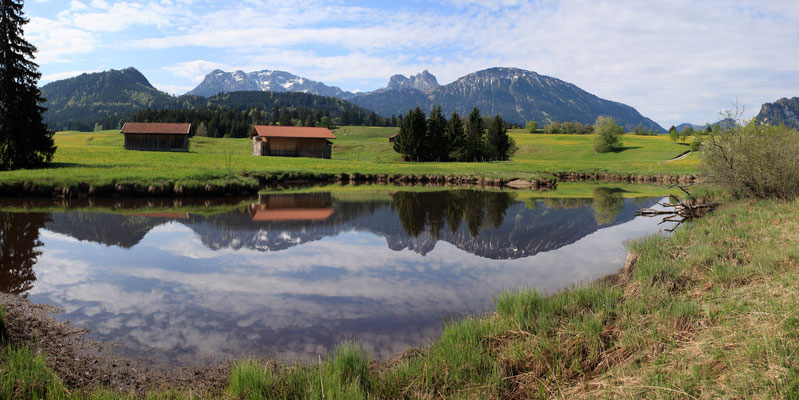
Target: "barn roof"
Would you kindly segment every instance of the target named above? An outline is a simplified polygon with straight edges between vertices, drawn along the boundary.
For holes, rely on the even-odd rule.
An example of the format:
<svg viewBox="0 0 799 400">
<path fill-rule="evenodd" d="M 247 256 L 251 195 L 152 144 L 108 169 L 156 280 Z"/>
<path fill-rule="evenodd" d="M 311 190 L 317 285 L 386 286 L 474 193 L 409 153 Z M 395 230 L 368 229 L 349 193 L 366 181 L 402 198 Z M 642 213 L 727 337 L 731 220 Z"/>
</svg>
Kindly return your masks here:
<svg viewBox="0 0 799 400">
<path fill-rule="evenodd" d="M 298 127 L 278 126 L 254 125 L 250 133 L 251 138 L 255 136 L 268 137 L 304 138 L 313 138 L 334 139 L 336 138 L 329 129 L 321 127 Z"/>
<path fill-rule="evenodd" d="M 131 122 L 127 122 L 120 131 L 121 133 L 144 134 L 182 134 L 186 135 L 190 133 L 191 123 L 151 123 Z"/>
</svg>

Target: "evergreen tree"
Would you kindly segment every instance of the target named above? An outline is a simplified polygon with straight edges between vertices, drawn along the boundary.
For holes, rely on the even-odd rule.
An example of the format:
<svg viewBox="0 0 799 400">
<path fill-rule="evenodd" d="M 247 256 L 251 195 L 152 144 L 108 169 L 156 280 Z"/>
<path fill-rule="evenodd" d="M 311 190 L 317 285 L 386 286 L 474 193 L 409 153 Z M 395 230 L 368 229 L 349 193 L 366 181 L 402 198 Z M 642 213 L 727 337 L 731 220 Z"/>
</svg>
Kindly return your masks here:
<svg viewBox="0 0 799 400">
<path fill-rule="evenodd" d="M 56 148 L 53 141 L 53 134 L 42 121 L 42 113 L 45 109 L 39 105 L 44 101 L 37 86 L 41 74 L 37 71 L 38 65 L 32 62 L 36 48 L 23 38 L 23 26 L 29 22 L 22 14 L 23 5 L 21 0 L 0 0 L 0 170 L 4 170 L 36 167 L 51 162 Z"/>
<path fill-rule="evenodd" d="M 479 110 L 475 107 L 474 107 L 468 118 L 465 129 L 463 148 L 464 161 L 481 161 L 484 157 L 485 127 Z"/>
<path fill-rule="evenodd" d="M 425 114 L 418 107 L 414 110 L 410 110 L 402 119 L 399 134 L 395 140 L 394 145 L 394 150 L 403 155 L 404 159 L 410 161 L 419 161 L 423 159 L 424 141 L 427 135 L 427 130 Z"/>
<path fill-rule="evenodd" d="M 492 159 L 497 160 L 508 160 L 516 150 L 515 142 L 508 136 L 507 132 L 506 123 L 497 114 L 491 122 L 487 130 L 487 151 Z"/>
<path fill-rule="evenodd" d="M 429 161 L 448 161 L 449 147 L 446 135 L 447 123 L 440 106 L 434 106 L 427 119 L 427 136 L 425 142 L 425 146 L 427 150 L 425 158 Z"/>
<path fill-rule="evenodd" d="M 448 122 L 446 130 L 446 138 L 449 145 L 450 157 L 451 158 L 459 161 L 464 159 L 463 146 L 465 140 L 464 135 L 465 135 L 463 123 L 460 116 L 454 110 Z"/>
</svg>

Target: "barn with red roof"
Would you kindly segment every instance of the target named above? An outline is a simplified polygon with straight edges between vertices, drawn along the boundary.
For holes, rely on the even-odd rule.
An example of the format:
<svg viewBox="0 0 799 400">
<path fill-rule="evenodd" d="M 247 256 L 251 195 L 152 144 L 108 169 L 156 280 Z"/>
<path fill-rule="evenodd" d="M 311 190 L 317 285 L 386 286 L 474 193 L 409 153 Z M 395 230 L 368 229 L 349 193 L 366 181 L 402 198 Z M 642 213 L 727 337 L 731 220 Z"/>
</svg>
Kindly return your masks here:
<svg viewBox="0 0 799 400">
<path fill-rule="evenodd" d="M 258 156 L 308 157 L 317 158 L 331 158 L 332 139 L 336 138 L 329 129 L 321 127 L 297 127 L 257 125 L 252 127 L 249 137 L 251 138 L 253 146 L 253 155 Z"/>
<path fill-rule="evenodd" d="M 156 151 L 188 151 L 189 145 L 189 136 L 191 128 L 191 124 L 187 123 L 155 123 L 127 122 L 120 131 L 124 136 L 124 145 L 125 149 L 135 150 Z"/>
</svg>

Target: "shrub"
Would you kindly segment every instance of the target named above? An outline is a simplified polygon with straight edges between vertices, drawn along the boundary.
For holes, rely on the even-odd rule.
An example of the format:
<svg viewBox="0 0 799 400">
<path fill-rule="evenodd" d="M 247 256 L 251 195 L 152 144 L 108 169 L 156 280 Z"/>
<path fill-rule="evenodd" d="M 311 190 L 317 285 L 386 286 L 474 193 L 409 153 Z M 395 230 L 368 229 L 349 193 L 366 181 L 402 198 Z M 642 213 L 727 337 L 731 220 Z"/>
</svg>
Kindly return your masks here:
<svg viewBox="0 0 799 400">
<path fill-rule="evenodd" d="M 702 155 L 701 172 L 708 180 L 729 190 L 736 197 L 750 197 L 791 199 L 799 195 L 799 132 L 784 126 L 766 126 L 750 121 L 742 125 L 738 124 L 723 128 L 716 134 L 708 135 L 704 141 Z"/>
<path fill-rule="evenodd" d="M 538 128 L 538 126 L 537 122 L 533 121 L 528 121 L 526 125 L 526 130 L 530 133 L 535 133 Z"/>
<path fill-rule="evenodd" d="M 701 136 L 695 136 L 692 140 L 689 146 L 689 150 L 692 152 L 696 152 L 700 150 L 702 146 L 703 141 Z"/>
<path fill-rule="evenodd" d="M 619 149 L 622 145 L 621 137 L 624 133 L 624 129 L 616 123 L 612 117 L 604 116 L 599 116 L 594 125 L 594 131 L 597 135 L 594 141 L 593 146 L 595 153 L 604 153 Z"/>
</svg>

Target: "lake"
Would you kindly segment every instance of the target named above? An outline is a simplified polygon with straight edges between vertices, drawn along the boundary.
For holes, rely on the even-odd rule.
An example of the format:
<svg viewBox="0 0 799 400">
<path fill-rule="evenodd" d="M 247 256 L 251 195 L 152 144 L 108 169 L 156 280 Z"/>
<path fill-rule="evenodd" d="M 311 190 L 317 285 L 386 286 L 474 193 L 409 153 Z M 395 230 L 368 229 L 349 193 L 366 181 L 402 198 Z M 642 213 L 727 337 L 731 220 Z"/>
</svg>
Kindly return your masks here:
<svg viewBox="0 0 799 400">
<path fill-rule="evenodd" d="M 249 198 L 152 200 L 138 199 L 73 200 L 64 204 L 52 199 L 2 199 L 0 206 L 0 290 L 64 309 L 55 318 L 89 328 L 93 339 L 114 342 L 118 353 L 163 365 L 208 364 L 241 357 L 269 357 L 283 361 L 314 360 L 345 339 L 354 338 L 383 360 L 414 346 L 423 346 L 438 335 L 444 319 L 492 311 L 492 297 L 504 290 L 526 287 L 551 292 L 617 272 L 625 261 L 624 241 L 660 231 L 659 220 L 634 216 L 637 209 L 656 205 L 664 196 L 631 197 L 636 193 L 610 185 L 591 185 L 588 198 L 558 198 L 557 191 L 549 193 L 408 187 L 324 187 L 278 191 Z"/>
</svg>

